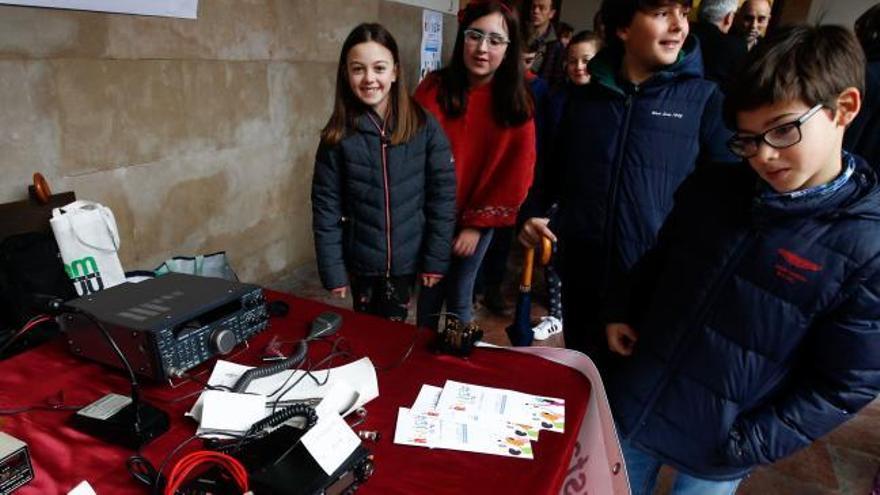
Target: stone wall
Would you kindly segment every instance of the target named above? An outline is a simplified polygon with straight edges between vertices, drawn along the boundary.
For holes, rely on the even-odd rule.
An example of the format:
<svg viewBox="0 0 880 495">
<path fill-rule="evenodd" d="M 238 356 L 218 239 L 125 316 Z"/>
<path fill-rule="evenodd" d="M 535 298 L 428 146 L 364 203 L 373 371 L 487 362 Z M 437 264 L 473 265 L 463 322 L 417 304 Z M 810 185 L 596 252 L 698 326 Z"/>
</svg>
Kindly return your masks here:
<svg viewBox="0 0 880 495">
<path fill-rule="evenodd" d="M 347 33 L 361 21 L 382 21 L 396 35 L 410 82 L 417 75 L 422 9 L 380 0 L 201 0 L 196 20 L 0 6 L 0 202 L 23 199 L 33 171 L 43 172 L 55 191 L 74 190 L 79 198 L 98 201 L 113 208 L 122 237 L 121 258 L 126 270 L 153 268 L 169 256 L 227 251 L 240 278 L 272 286 L 314 259 L 309 192 L 318 133 L 331 111 L 339 49 Z M 453 16 L 445 16 L 445 56 L 450 53 L 456 25 Z"/>
</svg>

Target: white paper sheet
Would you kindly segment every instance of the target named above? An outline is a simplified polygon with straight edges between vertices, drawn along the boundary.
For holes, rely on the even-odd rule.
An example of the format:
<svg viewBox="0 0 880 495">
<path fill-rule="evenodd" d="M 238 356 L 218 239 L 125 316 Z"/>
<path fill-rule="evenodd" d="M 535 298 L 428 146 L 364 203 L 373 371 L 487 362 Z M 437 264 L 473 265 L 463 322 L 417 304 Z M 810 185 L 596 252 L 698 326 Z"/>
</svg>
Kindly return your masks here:
<svg viewBox="0 0 880 495">
<path fill-rule="evenodd" d="M 247 431 L 252 424 L 264 418 L 266 411 L 266 398 L 260 395 L 242 394 L 220 391 L 206 391 L 203 395 L 203 404 L 200 429 L 210 431 L 239 433 Z"/>
<path fill-rule="evenodd" d="M 331 413 L 325 415 L 309 430 L 302 436 L 301 440 L 303 444 L 315 460 L 328 475 L 333 474 L 351 454 L 361 442 L 359 438 L 349 426 L 338 414 Z"/>
<path fill-rule="evenodd" d="M 531 442 L 527 436 L 518 434 L 505 422 L 490 426 L 464 421 L 458 421 L 450 417 L 441 417 L 429 412 L 419 412 L 404 408 L 399 408 L 394 440 L 395 444 L 433 448 L 438 448 L 529 459 L 533 459 L 533 452 Z"/>
<path fill-rule="evenodd" d="M 247 394 L 264 397 L 263 414 L 250 422 L 247 426 L 237 430 L 226 428 L 221 429 L 207 428 L 203 423 L 205 397 L 212 392 L 233 395 L 229 392 L 217 391 L 204 391 L 187 414 L 201 424 L 196 434 L 203 437 L 222 437 L 230 433 L 240 433 L 246 431 L 252 424 L 277 410 L 293 403 L 305 401 L 314 402 L 319 418 L 331 411 L 344 416 L 367 403 L 378 396 L 378 385 L 375 369 L 368 357 L 334 368 L 312 372 L 321 384 L 309 377 L 305 377 L 287 391 L 287 389 L 306 373 L 300 370 L 288 370 L 272 376 L 254 380 L 246 390 Z M 208 381 L 209 385 L 231 387 L 249 367 L 218 359 Z M 302 418 L 293 418 L 288 423 L 300 426 Z M 276 406 L 275 399 L 281 399 Z M 327 403 L 321 406 L 326 397 Z"/>
<path fill-rule="evenodd" d="M 324 384 L 318 385 L 309 377 L 301 378 L 306 372 L 299 370 L 288 370 L 272 376 L 255 380 L 247 388 L 246 393 L 265 395 L 267 399 L 267 408 L 271 408 L 276 399 L 280 399 L 279 407 L 298 401 L 325 397 L 336 383 L 343 382 L 359 395 L 350 410 L 361 407 L 379 395 L 378 384 L 375 369 L 371 361 L 366 357 L 357 361 L 331 369 L 311 372 Z M 208 381 L 209 385 L 231 387 L 243 373 L 252 368 L 246 366 L 218 359 Z M 187 414 L 198 421 L 201 417 L 202 398 L 201 396 Z M 288 387 L 302 378 L 296 386 L 289 390 L 269 395 L 277 390 L 286 382 Z"/>
</svg>

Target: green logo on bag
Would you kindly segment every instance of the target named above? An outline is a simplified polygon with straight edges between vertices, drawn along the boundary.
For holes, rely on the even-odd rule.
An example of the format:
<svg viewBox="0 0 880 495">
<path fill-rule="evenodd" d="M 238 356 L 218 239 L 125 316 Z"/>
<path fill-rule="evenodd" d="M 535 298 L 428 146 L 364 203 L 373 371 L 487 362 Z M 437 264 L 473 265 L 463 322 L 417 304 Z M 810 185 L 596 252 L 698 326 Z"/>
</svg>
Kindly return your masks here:
<svg viewBox="0 0 880 495">
<path fill-rule="evenodd" d="M 81 295 L 85 295 L 97 292 L 104 289 L 103 281 L 95 259 L 91 256 L 76 260 L 69 265 L 65 264 L 64 267 L 69 278 L 73 281 L 75 286 L 79 285 L 78 291 Z"/>
</svg>

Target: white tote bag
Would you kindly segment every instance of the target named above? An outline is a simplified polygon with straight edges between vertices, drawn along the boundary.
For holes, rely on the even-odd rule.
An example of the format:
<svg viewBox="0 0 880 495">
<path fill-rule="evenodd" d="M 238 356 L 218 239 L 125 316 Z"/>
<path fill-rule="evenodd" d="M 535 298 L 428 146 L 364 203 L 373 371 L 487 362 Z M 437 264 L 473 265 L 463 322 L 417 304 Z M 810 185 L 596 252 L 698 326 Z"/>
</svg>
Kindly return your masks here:
<svg viewBox="0 0 880 495">
<path fill-rule="evenodd" d="M 114 215 L 110 209 L 98 203 L 79 200 L 62 207 L 53 209 L 50 223 L 56 239 L 67 274 L 73 282 L 77 292 L 81 297 L 123 283 L 125 276 L 118 255 L 120 240 Z"/>
</svg>

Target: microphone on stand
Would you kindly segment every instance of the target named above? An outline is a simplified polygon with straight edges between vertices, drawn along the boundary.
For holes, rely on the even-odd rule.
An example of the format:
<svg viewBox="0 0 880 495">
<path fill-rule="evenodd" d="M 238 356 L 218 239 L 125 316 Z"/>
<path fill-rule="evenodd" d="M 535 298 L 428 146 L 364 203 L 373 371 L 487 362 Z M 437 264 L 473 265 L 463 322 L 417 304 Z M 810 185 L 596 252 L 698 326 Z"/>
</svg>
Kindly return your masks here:
<svg viewBox="0 0 880 495">
<path fill-rule="evenodd" d="M 77 411 L 71 418 L 71 426 L 112 443 L 120 444 L 136 450 L 168 430 L 169 420 L 167 413 L 141 400 L 140 387 L 136 375 L 129 361 L 105 326 L 91 314 L 69 305 L 61 298 L 44 294 L 33 294 L 32 303 L 35 309 L 56 317 L 64 314 L 81 315 L 97 327 L 104 339 L 119 359 L 127 373 L 131 387 L 131 397 L 110 393 Z"/>
</svg>

